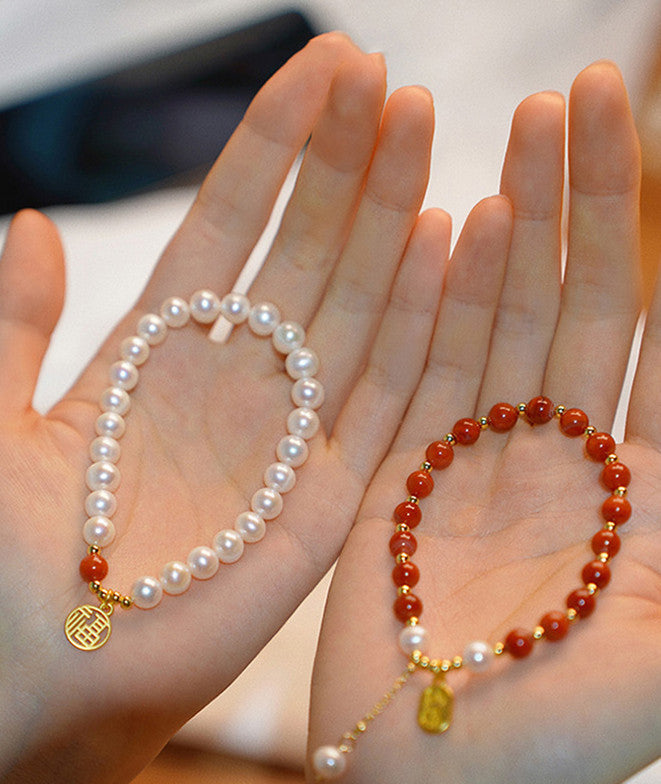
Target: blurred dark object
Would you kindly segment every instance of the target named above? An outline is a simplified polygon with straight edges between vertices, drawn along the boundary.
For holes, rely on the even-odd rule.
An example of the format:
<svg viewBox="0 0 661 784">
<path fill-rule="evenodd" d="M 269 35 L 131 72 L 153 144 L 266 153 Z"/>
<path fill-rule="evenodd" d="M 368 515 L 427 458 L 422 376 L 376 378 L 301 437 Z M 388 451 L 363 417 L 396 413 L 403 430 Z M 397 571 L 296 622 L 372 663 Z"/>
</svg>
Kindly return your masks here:
<svg viewBox="0 0 661 784">
<path fill-rule="evenodd" d="M 235 128 L 257 90 L 292 55 L 315 34 L 310 23 L 300 12 L 287 11 L 209 40 L 114 73 L 43 95 L 0 112 L 0 213 L 14 212 L 25 206 L 38 207 L 60 204 L 103 202 L 147 190 L 206 168 L 212 163 Z"/>
</svg>

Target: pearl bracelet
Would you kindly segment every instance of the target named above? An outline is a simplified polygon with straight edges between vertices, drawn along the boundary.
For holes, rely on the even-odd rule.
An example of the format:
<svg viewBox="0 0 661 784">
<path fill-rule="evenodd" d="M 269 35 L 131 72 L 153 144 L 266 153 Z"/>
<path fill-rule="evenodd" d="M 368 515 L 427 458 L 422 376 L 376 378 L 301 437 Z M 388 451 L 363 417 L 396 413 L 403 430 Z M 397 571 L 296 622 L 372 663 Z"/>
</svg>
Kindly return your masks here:
<svg viewBox="0 0 661 784">
<path fill-rule="evenodd" d="M 279 310 L 273 303 L 263 302 L 251 306 L 246 296 L 232 291 L 222 299 L 209 290 L 198 290 L 188 302 L 177 296 L 164 301 L 158 314 L 148 313 L 138 321 L 135 335 L 126 338 L 120 343 L 119 360 L 111 365 L 109 373 L 110 386 L 102 393 L 100 400 L 101 413 L 95 421 L 96 436 L 91 442 L 89 452 L 92 463 L 86 471 L 85 480 L 89 493 L 85 501 L 86 521 L 83 527 L 83 537 L 88 546 L 88 553 L 80 563 L 80 574 L 101 602 L 100 607 L 84 604 L 71 611 L 65 620 L 65 634 L 71 645 L 82 650 L 95 650 L 106 643 L 111 633 L 110 617 L 115 607 L 150 609 L 158 606 L 164 594 L 179 595 L 189 589 L 192 579 L 206 580 L 215 575 L 221 564 L 232 564 L 242 557 L 245 545 L 260 541 L 266 533 L 266 522 L 275 519 L 284 507 L 282 495 L 292 490 L 296 481 L 295 469 L 303 465 L 308 457 L 308 441 L 319 429 L 317 410 L 324 401 L 324 387 L 315 377 L 320 363 L 315 352 L 304 345 L 305 329 L 294 321 L 281 321 Z M 117 464 L 121 452 L 119 440 L 124 433 L 131 402 L 129 394 L 138 384 L 140 368 L 147 360 L 153 349 L 164 342 L 169 330 L 182 328 L 192 320 L 206 326 L 222 316 L 235 326 L 246 321 L 255 336 L 270 337 L 274 349 L 285 356 L 284 369 L 293 381 L 291 397 L 295 406 L 286 419 L 287 434 L 280 439 L 275 450 L 277 460 L 264 469 L 264 486 L 256 490 L 250 501 L 250 508 L 236 516 L 233 527 L 220 530 L 213 539 L 211 546 L 201 545 L 194 548 L 185 560 L 173 560 L 163 566 L 159 577 L 143 576 L 135 580 L 129 596 L 103 587 L 102 582 L 108 571 L 108 563 L 100 554 L 101 549 L 110 546 L 116 537 L 112 518 L 117 508 L 115 493 L 122 480 Z"/>
</svg>

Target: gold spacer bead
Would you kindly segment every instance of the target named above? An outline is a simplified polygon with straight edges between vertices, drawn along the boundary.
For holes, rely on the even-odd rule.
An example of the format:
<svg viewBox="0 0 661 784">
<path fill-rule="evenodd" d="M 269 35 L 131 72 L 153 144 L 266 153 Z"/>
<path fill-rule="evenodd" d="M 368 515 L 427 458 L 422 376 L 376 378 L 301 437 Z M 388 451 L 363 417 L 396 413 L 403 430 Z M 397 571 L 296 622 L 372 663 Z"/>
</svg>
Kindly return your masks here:
<svg viewBox="0 0 661 784">
<path fill-rule="evenodd" d="M 113 591 L 111 597 L 110 597 L 114 603 L 120 603 L 122 598 L 122 596 L 119 592 L 115 591 Z"/>
<path fill-rule="evenodd" d="M 398 596 L 405 595 L 409 594 L 411 590 L 410 586 L 406 585 L 402 585 L 397 588 L 397 592 Z"/>
<path fill-rule="evenodd" d="M 412 662 L 416 665 L 418 665 L 422 657 L 422 655 L 421 651 L 417 650 L 416 650 L 412 652 L 410 657 Z"/>
<path fill-rule="evenodd" d="M 488 418 L 484 416 L 482 416 L 477 420 L 480 426 L 483 430 L 488 428 L 489 426 Z"/>
<path fill-rule="evenodd" d="M 131 608 L 133 604 L 133 600 L 132 597 L 128 596 L 124 596 L 121 600 L 121 606 L 126 609 L 127 609 Z"/>
<path fill-rule="evenodd" d="M 366 731 L 367 727 L 365 723 L 366 722 L 360 721 L 356 723 L 356 729 L 360 732 L 362 733 Z"/>
<path fill-rule="evenodd" d="M 90 591 L 96 594 L 101 589 L 102 585 L 100 581 L 93 581 L 89 583 L 89 587 Z"/>
<path fill-rule="evenodd" d="M 463 660 L 462 656 L 456 655 L 452 660 L 452 665 L 454 669 L 459 669 L 461 668 L 463 664 Z"/>
<path fill-rule="evenodd" d="M 441 671 L 441 661 L 437 659 L 431 659 L 430 662 L 429 669 L 435 674 L 439 674 Z"/>
<path fill-rule="evenodd" d="M 593 583 L 589 583 L 585 585 L 586 589 L 590 594 L 590 595 L 594 595 L 598 593 L 598 586 Z"/>
<path fill-rule="evenodd" d="M 606 458 L 604 462 L 607 464 L 610 464 L 618 461 L 618 455 L 614 453 L 610 453 Z"/>
<path fill-rule="evenodd" d="M 503 642 L 497 642 L 494 646 L 493 650 L 494 654 L 494 655 L 499 656 L 503 654 L 505 650 L 505 646 Z"/>
<path fill-rule="evenodd" d="M 627 488 L 625 487 L 618 487 L 613 491 L 613 495 L 620 497 L 625 497 L 627 493 Z"/>
<path fill-rule="evenodd" d="M 406 621 L 406 625 L 409 626 L 414 626 L 418 625 L 419 621 L 418 617 L 412 616 Z"/>
<path fill-rule="evenodd" d="M 587 437 L 591 436 L 592 435 L 596 432 L 597 432 L 595 427 L 590 425 L 588 425 L 585 429 L 583 435 Z"/>
<path fill-rule="evenodd" d="M 416 664 L 414 662 L 410 661 L 407 665 L 407 670 L 410 674 L 411 673 L 415 672 L 416 668 Z"/>
<path fill-rule="evenodd" d="M 598 560 L 602 563 L 607 563 L 610 559 L 609 553 L 603 552 L 598 555 Z"/>
<path fill-rule="evenodd" d="M 430 659 L 428 656 L 424 655 L 422 657 L 421 655 L 419 662 L 419 666 L 423 668 L 423 669 L 427 669 L 428 668 L 430 663 Z"/>
<path fill-rule="evenodd" d="M 534 630 L 533 631 L 533 637 L 535 640 L 539 640 L 543 638 L 545 633 L 545 629 L 541 626 L 536 626 Z"/>
<path fill-rule="evenodd" d="M 616 527 L 615 523 L 611 521 L 609 521 L 605 523 L 604 528 L 609 531 L 613 531 Z"/>
<path fill-rule="evenodd" d="M 524 416 L 526 412 L 527 404 L 525 403 L 520 403 L 516 405 L 516 408 L 520 416 Z"/>
<path fill-rule="evenodd" d="M 396 557 L 396 562 L 399 563 L 404 563 L 408 562 L 409 558 L 409 555 L 405 553 L 399 553 Z"/>
<path fill-rule="evenodd" d="M 456 440 L 455 436 L 451 433 L 447 433 L 443 438 L 442 440 L 451 445 L 455 445 L 456 444 Z"/>
<path fill-rule="evenodd" d="M 88 550 L 88 554 L 97 554 L 101 551 L 100 550 L 99 546 L 95 545 L 89 545 Z"/>
<path fill-rule="evenodd" d="M 337 749 L 342 753 L 349 753 L 351 749 L 348 745 L 344 744 L 340 744 Z"/>
<path fill-rule="evenodd" d="M 409 495 L 406 500 L 407 502 L 417 504 L 419 503 L 419 499 L 415 496 L 413 495 Z"/>
<path fill-rule="evenodd" d="M 566 409 L 567 408 L 563 405 L 557 405 L 554 410 L 554 415 L 559 418 L 565 413 Z"/>
<path fill-rule="evenodd" d="M 569 608 L 566 613 L 566 616 L 569 621 L 572 622 L 578 619 L 578 614 L 575 609 L 571 608 Z"/>
<path fill-rule="evenodd" d="M 423 461 L 420 466 L 420 469 L 428 472 L 432 469 L 432 465 L 431 463 L 427 461 Z"/>
<path fill-rule="evenodd" d="M 442 672 L 448 672 L 452 667 L 452 662 L 448 659 L 443 659 L 441 662 L 440 668 Z"/>
<path fill-rule="evenodd" d="M 349 741 L 355 740 L 355 738 L 352 732 L 346 731 L 342 734 L 341 738 L 344 740 Z"/>
<path fill-rule="evenodd" d="M 107 602 L 110 597 L 112 592 L 110 591 L 106 588 L 101 588 L 97 594 L 97 595 L 102 602 Z"/>
<path fill-rule="evenodd" d="M 398 532 L 407 532 L 411 529 L 410 528 L 407 523 L 400 523 L 396 525 L 396 529 L 394 529 Z"/>
</svg>

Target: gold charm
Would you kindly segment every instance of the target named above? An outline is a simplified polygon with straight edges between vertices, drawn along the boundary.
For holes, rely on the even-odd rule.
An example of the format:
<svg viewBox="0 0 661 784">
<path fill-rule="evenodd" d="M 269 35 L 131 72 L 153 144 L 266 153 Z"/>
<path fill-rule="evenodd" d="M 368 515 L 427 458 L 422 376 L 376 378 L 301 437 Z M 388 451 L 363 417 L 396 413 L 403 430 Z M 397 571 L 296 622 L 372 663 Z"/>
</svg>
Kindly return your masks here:
<svg viewBox="0 0 661 784">
<path fill-rule="evenodd" d="M 87 605 L 79 606 L 70 612 L 65 621 L 64 628 L 65 634 L 69 642 L 78 649 L 88 651 L 100 648 L 107 642 L 111 634 L 111 626 L 110 617 L 114 607 L 110 604 L 105 604 L 98 607 Z"/>
<path fill-rule="evenodd" d="M 418 724 L 426 732 L 437 734 L 445 732 L 451 724 L 454 698 L 452 690 L 445 682 L 444 677 L 434 679 L 433 684 L 425 689 L 421 696 L 418 713 Z"/>
</svg>

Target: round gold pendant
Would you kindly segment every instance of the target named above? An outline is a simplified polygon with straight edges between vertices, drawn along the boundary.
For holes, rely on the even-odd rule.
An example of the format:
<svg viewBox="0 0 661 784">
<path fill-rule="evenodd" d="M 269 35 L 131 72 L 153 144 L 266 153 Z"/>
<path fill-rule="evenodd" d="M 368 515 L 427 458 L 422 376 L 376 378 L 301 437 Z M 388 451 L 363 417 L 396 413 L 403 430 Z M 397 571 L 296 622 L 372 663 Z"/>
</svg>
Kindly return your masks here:
<svg viewBox="0 0 661 784">
<path fill-rule="evenodd" d="M 97 649 L 103 646 L 109 639 L 112 632 L 110 618 L 112 611 L 111 605 L 109 611 L 90 605 L 82 605 L 71 611 L 65 620 L 64 629 L 68 641 L 76 648 L 87 651 Z"/>
</svg>

